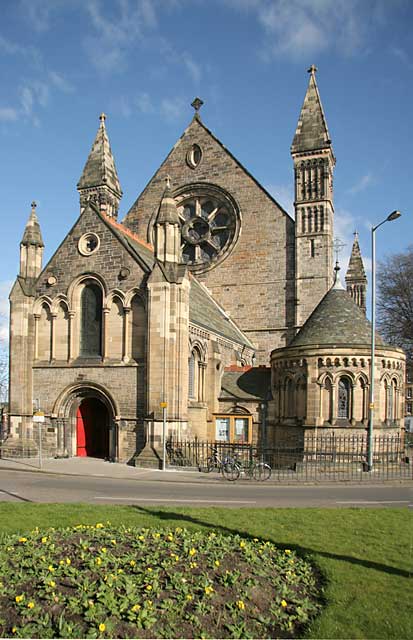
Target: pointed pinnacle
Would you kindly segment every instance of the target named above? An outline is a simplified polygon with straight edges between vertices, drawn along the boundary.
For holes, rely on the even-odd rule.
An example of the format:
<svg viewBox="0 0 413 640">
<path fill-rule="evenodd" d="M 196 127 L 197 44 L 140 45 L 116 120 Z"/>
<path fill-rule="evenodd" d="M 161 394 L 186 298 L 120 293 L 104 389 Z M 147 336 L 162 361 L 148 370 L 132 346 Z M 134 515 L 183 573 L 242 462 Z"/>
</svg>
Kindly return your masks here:
<svg viewBox="0 0 413 640">
<path fill-rule="evenodd" d="M 318 69 L 313 63 L 307 71 L 309 73 L 310 73 L 313 77 L 318 70 Z"/>
</svg>

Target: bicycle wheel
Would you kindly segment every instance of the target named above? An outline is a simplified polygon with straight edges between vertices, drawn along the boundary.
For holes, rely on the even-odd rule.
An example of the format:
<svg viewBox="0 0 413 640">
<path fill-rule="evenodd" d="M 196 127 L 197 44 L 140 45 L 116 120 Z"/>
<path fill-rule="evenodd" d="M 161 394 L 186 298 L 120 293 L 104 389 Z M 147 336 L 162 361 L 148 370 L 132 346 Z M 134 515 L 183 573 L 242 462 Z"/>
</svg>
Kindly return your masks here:
<svg viewBox="0 0 413 640">
<path fill-rule="evenodd" d="M 232 462 L 227 462 L 223 464 L 222 471 L 223 475 L 227 481 L 235 481 L 239 478 L 240 474 L 240 469 L 237 465 Z"/>
<path fill-rule="evenodd" d="M 213 458 L 209 457 L 206 461 L 203 461 L 199 468 L 200 471 L 205 473 L 209 473 L 213 470 L 215 466 L 215 462 Z"/>
<path fill-rule="evenodd" d="M 253 473 L 254 479 L 258 481 L 263 481 L 268 480 L 271 476 L 271 468 L 268 464 L 261 462 L 255 465 Z"/>
</svg>

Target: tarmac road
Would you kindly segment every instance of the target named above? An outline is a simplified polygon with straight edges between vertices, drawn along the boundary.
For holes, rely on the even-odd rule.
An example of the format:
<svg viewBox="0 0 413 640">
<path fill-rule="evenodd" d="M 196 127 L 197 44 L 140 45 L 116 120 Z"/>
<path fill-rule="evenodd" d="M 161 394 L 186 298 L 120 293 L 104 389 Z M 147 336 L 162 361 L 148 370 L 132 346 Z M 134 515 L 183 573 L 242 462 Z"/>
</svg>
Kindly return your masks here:
<svg viewBox="0 0 413 640">
<path fill-rule="evenodd" d="M 5 468 L 0 465 L 0 501 L 45 503 L 56 502 L 63 503 L 78 502 L 98 504 L 121 504 L 181 506 L 268 507 L 400 507 L 413 508 L 413 483 L 369 484 L 358 485 L 333 483 L 321 485 L 286 485 L 257 483 L 246 480 L 233 483 L 221 479 L 217 474 L 205 475 L 194 473 L 149 471 L 143 470 L 132 477 L 103 477 L 99 474 L 84 475 L 34 472 Z"/>
</svg>

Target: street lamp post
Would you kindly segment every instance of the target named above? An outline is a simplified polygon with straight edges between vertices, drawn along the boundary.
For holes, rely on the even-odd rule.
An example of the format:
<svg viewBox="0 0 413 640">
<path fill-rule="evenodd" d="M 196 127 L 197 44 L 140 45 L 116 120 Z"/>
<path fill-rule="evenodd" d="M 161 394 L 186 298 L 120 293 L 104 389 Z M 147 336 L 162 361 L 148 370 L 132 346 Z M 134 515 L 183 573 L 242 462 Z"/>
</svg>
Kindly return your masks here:
<svg viewBox="0 0 413 640">
<path fill-rule="evenodd" d="M 370 471 L 373 469 L 373 455 L 374 447 L 373 440 L 374 418 L 374 386 L 375 364 L 375 336 L 376 314 L 376 288 L 375 281 L 376 277 L 375 252 L 375 231 L 386 222 L 395 220 L 401 216 L 400 211 L 395 210 L 376 226 L 372 227 L 372 287 L 371 310 L 371 354 L 370 377 L 369 417 L 368 432 L 368 449 L 367 470 Z"/>
</svg>

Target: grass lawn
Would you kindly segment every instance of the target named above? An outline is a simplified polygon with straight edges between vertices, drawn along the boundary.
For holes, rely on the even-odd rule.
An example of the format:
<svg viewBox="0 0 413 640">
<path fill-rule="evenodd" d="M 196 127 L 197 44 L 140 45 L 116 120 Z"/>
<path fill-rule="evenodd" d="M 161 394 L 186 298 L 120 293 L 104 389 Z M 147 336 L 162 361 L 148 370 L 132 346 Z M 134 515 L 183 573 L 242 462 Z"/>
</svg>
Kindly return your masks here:
<svg viewBox="0 0 413 640">
<path fill-rule="evenodd" d="M 89 524 L 109 520 L 114 524 L 145 526 L 183 527 L 241 534 L 267 539 L 284 548 L 294 549 L 299 553 L 310 554 L 327 579 L 325 590 L 326 608 L 308 631 L 308 638 L 376 638 L 406 640 L 413 637 L 412 597 L 413 593 L 413 524 L 411 512 L 406 509 L 277 509 L 169 508 L 126 506 L 116 506 L 24 504 L 2 503 L 0 507 L 0 532 L 26 532 L 35 527 L 64 526 L 82 523 Z"/>
</svg>

